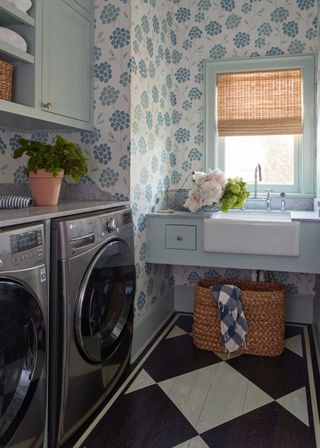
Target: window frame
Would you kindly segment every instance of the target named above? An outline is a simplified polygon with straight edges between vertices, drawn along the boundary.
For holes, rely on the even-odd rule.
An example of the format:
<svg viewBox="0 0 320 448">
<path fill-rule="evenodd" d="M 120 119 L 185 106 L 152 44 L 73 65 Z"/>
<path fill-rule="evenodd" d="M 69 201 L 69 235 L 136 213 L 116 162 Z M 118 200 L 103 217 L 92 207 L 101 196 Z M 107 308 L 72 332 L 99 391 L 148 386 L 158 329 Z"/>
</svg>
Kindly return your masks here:
<svg viewBox="0 0 320 448">
<path fill-rule="evenodd" d="M 218 73 L 237 72 L 246 72 L 263 70 L 284 69 L 300 68 L 302 70 L 303 88 L 303 123 L 304 125 L 303 134 L 295 139 L 295 148 L 294 185 L 269 185 L 261 183 L 258 186 L 258 191 L 263 191 L 268 188 L 272 188 L 276 192 L 284 191 L 288 193 L 297 194 L 313 195 L 315 191 L 316 157 L 315 116 L 315 73 L 314 54 L 311 55 L 289 56 L 243 59 L 237 60 L 215 61 L 209 60 L 205 61 L 206 120 L 205 122 L 206 158 L 206 170 L 216 168 L 224 169 L 224 146 L 223 137 L 218 137 L 217 133 L 216 112 L 216 77 Z"/>
</svg>

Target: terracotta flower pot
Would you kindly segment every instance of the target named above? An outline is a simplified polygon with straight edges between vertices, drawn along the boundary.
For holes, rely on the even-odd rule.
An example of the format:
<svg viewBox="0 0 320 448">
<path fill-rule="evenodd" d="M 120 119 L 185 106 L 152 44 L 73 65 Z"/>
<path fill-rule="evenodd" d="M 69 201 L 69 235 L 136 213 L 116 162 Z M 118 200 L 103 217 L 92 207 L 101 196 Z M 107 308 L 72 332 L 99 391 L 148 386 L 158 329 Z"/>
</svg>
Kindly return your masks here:
<svg viewBox="0 0 320 448">
<path fill-rule="evenodd" d="M 30 172 L 29 175 L 31 186 L 32 195 L 35 205 L 39 206 L 44 205 L 57 205 L 58 203 L 62 180 L 64 175 L 64 171 L 62 169 L 57 176 L 53 176 L 53 174 L 46 171 L 38 169 L 36 173 L 34 172 Z"/>
</svg>

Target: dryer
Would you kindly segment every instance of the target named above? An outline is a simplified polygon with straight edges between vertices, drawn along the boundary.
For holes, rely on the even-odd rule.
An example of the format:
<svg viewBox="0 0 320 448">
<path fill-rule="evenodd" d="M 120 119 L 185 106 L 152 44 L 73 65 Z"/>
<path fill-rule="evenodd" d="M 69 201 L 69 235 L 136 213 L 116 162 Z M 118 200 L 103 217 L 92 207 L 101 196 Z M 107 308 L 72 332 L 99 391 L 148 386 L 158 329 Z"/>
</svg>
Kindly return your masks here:
<svg viewBox="0 0 320 448">
<path fill-rule="evenodd" d="M 0 447 L 21 448 L 38 448 L 43 447 L 46 418 L 47 372 L 46 361 L 48 310 L 48 303 L 45 258 L 44 229 L 42 223 L 29 226 L 6 228 L 0 230 Z"/>
<path fill-rule="evenodd" d="M 52 325 L 50 329 L 53 342 L 50 361 L 50 382 L 49 443 L 52 448 L 61 447 L 104 401 L 121 376 L 128 363 L 131 349 L 133 318 L 133 306 L 135 291 L 135 273 L 132 218 L 130 209 L 125 208 L 97 214 L 74 216 L 68 218 L 53 220 L 51 236 L 52 240 L 51 283 Z"/>
</svg>

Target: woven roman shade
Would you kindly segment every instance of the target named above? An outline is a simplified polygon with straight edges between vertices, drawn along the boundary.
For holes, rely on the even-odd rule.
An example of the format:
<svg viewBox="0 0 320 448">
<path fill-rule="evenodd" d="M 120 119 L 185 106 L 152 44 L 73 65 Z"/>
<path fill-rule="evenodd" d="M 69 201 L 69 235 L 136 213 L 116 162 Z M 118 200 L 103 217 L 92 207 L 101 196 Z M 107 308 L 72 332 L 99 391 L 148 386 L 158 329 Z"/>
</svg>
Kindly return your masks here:
<svg viewBox="0 0 320 448">
<path fill-rule="evenodd" d="M 302 106 L 302 73 L 300 69 L 231 73 L 222 73 L 217 75 L 217 124 L 219 136 L 278 135 L 299 134 L 303 133 Z"/>
</svg>

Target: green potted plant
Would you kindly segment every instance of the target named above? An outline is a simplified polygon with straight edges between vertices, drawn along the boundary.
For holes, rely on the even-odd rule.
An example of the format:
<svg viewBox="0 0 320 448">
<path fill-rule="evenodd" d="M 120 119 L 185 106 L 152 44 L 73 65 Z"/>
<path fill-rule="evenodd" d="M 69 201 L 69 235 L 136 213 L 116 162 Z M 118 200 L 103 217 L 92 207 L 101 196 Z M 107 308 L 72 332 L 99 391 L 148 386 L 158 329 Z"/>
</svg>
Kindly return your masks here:
<svg viewBox="0 0 320 448">
<path fill-rule="evenodd" d="M 64 175 L 70 175 L 75 181 L 79 181 L 88 171 L 87 161 L 77 145 L 57 135 L 54 140 L 53 144 L 49 144 L 37 141 L 25 139 L 19 141 L 20 147 L 14 150 L 13 157 L 15 159 L 19 158 L 25 154 L 29 159 L 26 168 L 30 179 L 32 195 L 35 205 L 56 205 L 58 202 L 62 180 Z"/>
</svg>

